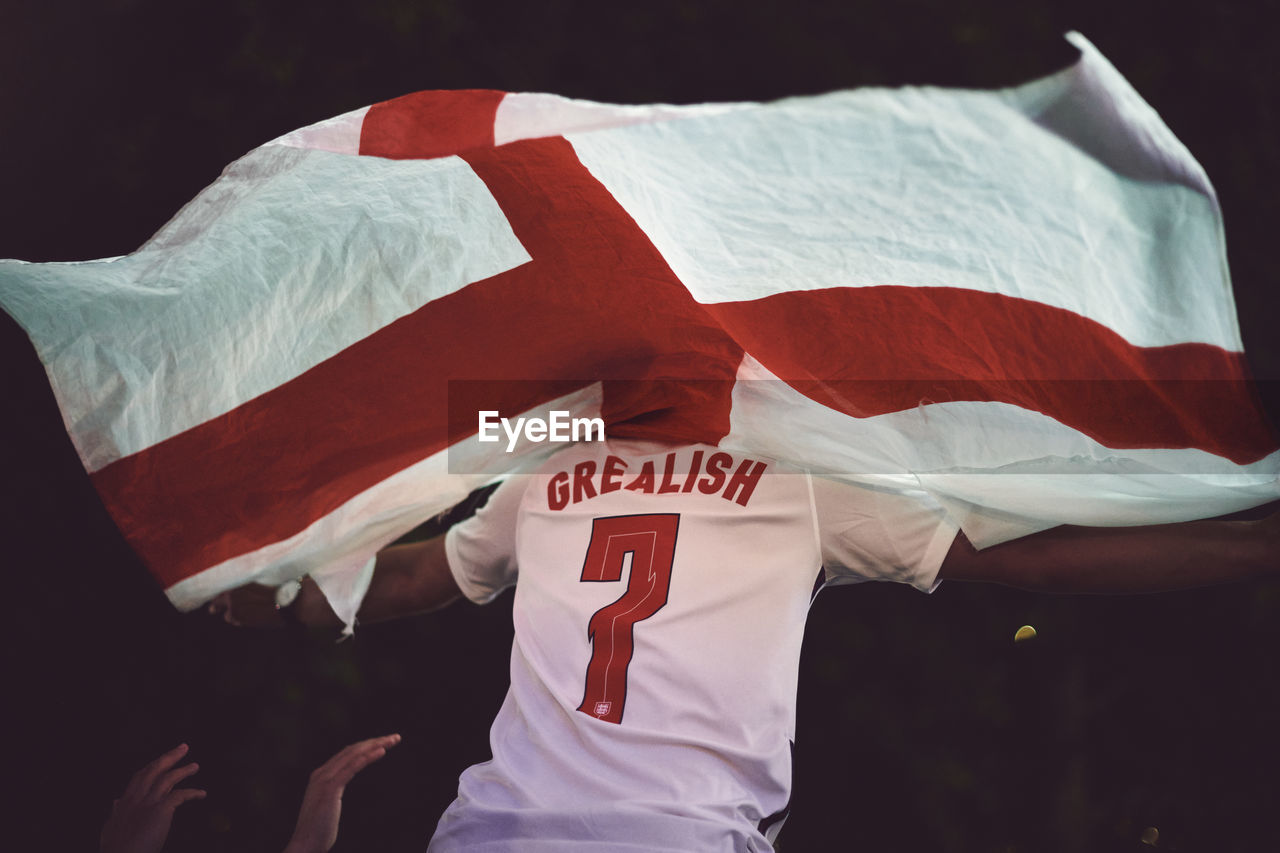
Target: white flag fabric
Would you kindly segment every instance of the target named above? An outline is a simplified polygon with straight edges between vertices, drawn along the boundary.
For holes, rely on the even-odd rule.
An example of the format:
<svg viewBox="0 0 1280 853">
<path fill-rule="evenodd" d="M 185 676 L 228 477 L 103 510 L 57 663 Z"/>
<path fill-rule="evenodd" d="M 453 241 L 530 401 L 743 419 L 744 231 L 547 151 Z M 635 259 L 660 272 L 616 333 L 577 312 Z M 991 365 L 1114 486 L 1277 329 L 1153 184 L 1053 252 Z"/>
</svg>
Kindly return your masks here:
<svg viewBox="0 0 1280 853">
<path fill-rule="evenodd" d="M 180 609 L 252 580 L 275 583 L 310 572 L 351 589 L 372 552 L 482 484 L 554 449 L 547 442 L 478 443 L 478 414 L 602 417 L 612 435 L 706 442 L 776 458 L 835 477 L 933 493 L 979 546 L 1061 523 L 1136 524 L 1215 516 L 1280 497 L 1275 437 L 1255 401 L 1236 323 L 1217 199 L 1201 167 L 1116 71 L 1080 35 L 1081 60 L 1053 76 L 1010 90 L 863 89 L 761 104 L 615 107 L 545 95 L 475 91 L 415 93 L 304 128 L 248 152 L 132 255 L 83 263 L 0 262 L 0 303 L 28 332 L 44 364 L 71 437 L 110 514 Z"/>
</svg>

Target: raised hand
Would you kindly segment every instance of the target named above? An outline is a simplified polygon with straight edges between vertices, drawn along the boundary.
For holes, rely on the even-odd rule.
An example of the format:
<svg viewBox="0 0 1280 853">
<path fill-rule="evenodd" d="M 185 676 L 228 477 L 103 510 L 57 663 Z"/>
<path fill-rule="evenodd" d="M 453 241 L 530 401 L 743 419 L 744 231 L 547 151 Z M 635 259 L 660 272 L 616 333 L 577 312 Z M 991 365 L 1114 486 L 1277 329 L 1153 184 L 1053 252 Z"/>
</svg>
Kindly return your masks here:
<svg viewBox="0 0 1280 853">
<path fill-rule="evenodd" d="M 148 764 L 134 774 L 121 797 L 116 800 L 100 835 L 100 853 L 159 853 L 162 849 L 170 828 L 174 812 L 178 806 L 190 800 L 205 797 L 204 790 L 174 787 L 199 769 L 196 763 L 175 766 L 189 750 L 186 744 L 181 744 Z"/>
<path fill-rule="evenodd" d="M 284 853 L 324 853 L 331 849 L 337 838 L 342 798 L 346 786 L 357 773 L 386 754 L 387 750 L 399 743 L 400 735 L 394 734 L 363 741 L 347 746 L 311 774 L 303 799 L 293 836 Z"/>
<path fill-rule="evenodd" d="M 222 593 L 210 602 L 207 609 L 209 613 L 221 616 L 228 624 L 246 627 L 281 627 L 286 623 L 276 606 L 276 591 L 274 587 L 257 584 L 249 584 L 230 591 Z"/>
</svg>

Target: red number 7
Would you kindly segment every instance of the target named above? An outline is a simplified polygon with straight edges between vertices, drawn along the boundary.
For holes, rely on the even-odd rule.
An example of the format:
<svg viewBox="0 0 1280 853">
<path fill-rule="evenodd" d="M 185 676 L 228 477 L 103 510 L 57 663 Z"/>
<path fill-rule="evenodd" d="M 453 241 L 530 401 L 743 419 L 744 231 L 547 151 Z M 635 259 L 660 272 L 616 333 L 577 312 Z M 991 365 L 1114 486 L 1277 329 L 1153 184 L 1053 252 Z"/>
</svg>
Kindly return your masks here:
<svg viewBox="0 0 1280 853">
<path fill-rule="evenodd" d="M 626 554 L 632 556 L 626 591 L 619 599 L 595 612 L 589 620 L 588 635 L 594 649 L 586 670 L 584 697 L 578 710 L 590 716 L 612 723 L 621 723 L 627 688 L 627 671 L 634 652 L 633 625 L 652 616 L 667 603 L 680 514 L 643 514 L 594 519 L 591 537 L 580 580 L 584 582 L 615 582 L 620 580 Z"/>
</svg>

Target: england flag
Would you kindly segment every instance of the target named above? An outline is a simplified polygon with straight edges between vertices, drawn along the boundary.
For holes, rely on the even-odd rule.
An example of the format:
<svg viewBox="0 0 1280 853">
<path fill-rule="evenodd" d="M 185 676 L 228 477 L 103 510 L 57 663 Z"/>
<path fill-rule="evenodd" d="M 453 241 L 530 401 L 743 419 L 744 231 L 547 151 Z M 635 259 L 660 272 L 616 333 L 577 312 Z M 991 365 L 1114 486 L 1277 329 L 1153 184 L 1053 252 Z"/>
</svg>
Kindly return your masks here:
<svg viewBox="0 0 1280 853">
<path fill-rule="evenodd" d="M 979 547 L 1058 524 L 1141 524 L 1219 515 L 1280 497 L 1276 438 L 1255 401 L 1236 322 L 1217 198 L 1202 168 L 1110 64 L 1078 34 L 1079 62 L 1055 75 L 1009 90 L 862 89 L 762 104 L 619 106 L 496 91 L 420 92 L 298 129 L 239 158 L 146 244 L 128 256 L 78 263 L 0 262 L 0 304 L 27 332 L 43 362 L 72 440 L 111 516 L 180 609 L 250 581 L 273 583 L 311 573 L 340 598 L 376 550 L 480 486 L 556 449 L 536 436 L 482 443 L 477 416 L 601 418 L 611 436 L 708 443 L 782 460 L 831 477 L 933 495 Z"/>
</svg>

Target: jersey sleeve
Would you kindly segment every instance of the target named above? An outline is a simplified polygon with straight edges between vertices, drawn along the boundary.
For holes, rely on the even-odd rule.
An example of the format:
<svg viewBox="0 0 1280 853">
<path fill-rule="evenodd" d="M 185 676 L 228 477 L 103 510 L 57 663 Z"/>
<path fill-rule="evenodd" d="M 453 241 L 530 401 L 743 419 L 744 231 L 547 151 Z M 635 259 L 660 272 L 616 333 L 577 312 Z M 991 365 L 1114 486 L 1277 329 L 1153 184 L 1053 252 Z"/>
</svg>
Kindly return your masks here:
<svg viewBox="0 0 1280 853">
<path fill-rule="evenodd" d="M 937 584 L 938 571 L 959 529 L 938 502 L 922 490 L 904 491 L 849 484 L 813 477 L 814 507 L 823 563 L 831 583 L 846 583 L 870 580 L 887 580 L 908 583 L 923 591 L 931 591 Z"/>
<path fill-rule="evenodd" d="M 451 527 L 445 534 L 445 551 L 450 570 L 462 593 L 471 601 L 481 604 L 487 603 L 516 582 L 517 566 L 515 555 L 516 526 L 519 510 L 529 479 L 529 475 L 515 475 L 502 482 L 475 514 Z"/>
</svg>

